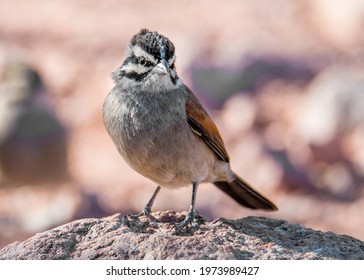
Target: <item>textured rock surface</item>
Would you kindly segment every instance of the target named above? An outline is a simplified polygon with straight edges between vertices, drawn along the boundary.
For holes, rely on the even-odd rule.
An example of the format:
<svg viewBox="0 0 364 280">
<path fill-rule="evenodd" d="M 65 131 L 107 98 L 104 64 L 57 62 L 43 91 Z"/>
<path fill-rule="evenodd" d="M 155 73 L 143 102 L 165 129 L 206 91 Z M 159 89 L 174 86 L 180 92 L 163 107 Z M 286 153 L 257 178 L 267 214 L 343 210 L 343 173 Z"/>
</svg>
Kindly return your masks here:
<svg viewBox="0 0 364 280">
<path fill-rule="evenodd" d="M 9 245 L 0 251 L 0 259 L 364 259 L 364 242 L 348 236 L 325 232 L 316 231 L 287 221 L 261 217 L 248 217 L 236 220 L 229 220 L 221 218 L 213 221 L 207 221 L 200 217 L 200 227 L 190 228 L 188 232 L 176 234 L 172 224 L 185 218 L 183 214 L 168 211 L 153 213 L 154 218 L 141 217 L 137 218 L 123 216 L 119 214 L 100 219 L 86 219 L 75 221 L 51 230 L 38 234 L 23 242 L 16 242 Z"/>
</svg>

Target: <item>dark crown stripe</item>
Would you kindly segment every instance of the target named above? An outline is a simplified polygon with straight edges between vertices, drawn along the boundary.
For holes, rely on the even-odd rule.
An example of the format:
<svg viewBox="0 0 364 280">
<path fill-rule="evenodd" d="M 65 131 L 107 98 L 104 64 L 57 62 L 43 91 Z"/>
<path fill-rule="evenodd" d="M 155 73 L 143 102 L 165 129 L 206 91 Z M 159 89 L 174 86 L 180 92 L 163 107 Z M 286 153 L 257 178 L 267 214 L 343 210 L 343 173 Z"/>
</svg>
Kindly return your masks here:
<svg viewBox="0 0 364 280">
<path fill-rule="evenodd" d="M 157 33 L 158 32 L 152 32 L 146 29 L 142 29 L 139 33 L 134 36 L 131 41 L 131 45 L 137 45 L 147 52 L 152 55 L 158 60 L 164 59 L 169 60 L 174 54 L 175 49 L 173 43 L 166 37 Z"/>
</svg>

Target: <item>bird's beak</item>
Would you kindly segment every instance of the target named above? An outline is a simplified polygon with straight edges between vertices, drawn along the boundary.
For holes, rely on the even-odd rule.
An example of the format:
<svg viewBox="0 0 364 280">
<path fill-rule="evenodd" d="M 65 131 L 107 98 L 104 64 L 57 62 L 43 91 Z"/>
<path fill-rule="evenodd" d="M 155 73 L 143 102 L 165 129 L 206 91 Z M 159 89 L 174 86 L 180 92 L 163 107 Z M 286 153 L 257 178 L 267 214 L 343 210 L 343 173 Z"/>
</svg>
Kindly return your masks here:
<svg viewBox="0 0 364 280">
<path fill-rule="evenodd" d="M 160 63 L 159 63 L 153 68 L 152 72 L 160 75 L 165 75 L 169 74 L 169 67 L 167 61 L 163 59 Z"/>
</svg>

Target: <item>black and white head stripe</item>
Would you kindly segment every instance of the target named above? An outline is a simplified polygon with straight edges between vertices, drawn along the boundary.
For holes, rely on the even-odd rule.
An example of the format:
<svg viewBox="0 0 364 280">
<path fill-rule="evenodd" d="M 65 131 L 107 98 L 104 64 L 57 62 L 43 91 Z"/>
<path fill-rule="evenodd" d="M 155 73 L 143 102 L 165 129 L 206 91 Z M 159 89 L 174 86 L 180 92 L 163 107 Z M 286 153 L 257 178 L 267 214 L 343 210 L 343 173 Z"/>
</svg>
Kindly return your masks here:
<svg viewBox="0 0 364 280">
<path fill-rule="evenodd" d="M 148 83 L 149 75 L 158 64 L 167 65 L 170 81 L 175 85 L 178 79 L 175 67 L 175 61 L 176 59 L 174 54 L 175 48 L 172 42 L 164 36 L 156 32 L 152 32 L 146 29 L 143 29 L 132 38 L 128 47 L 126 59 L 113 76 L 115 79 L 124 77 L 137 82 L 143 82 L 146 86 Z M 161 81 L 155 80 L 154 74 L 149 77 L 157 83 Z"/>
<path fill-rule="evenodd" d="M 175 48 L 172 42 L 166 37 L 156 32 L 152 32 L 147 29 L 142 29 L 139 33 L 134 36 L 131 41 L 131 47 L 136 45 L 159 61 L 163 59 L 167 61 L 174 56 Z"/>
</svg>

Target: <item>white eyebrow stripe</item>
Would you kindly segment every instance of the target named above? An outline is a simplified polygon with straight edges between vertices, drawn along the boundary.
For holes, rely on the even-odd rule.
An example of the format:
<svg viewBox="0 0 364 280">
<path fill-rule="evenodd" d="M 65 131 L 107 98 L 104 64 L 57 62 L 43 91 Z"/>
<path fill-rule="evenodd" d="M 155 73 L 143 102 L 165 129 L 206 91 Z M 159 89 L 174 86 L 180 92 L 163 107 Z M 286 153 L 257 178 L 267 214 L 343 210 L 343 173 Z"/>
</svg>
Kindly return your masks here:
<svg viewBox="0 0 364 280">
<path fill-rule="evenodd" d="M 142 74 L 148 71 L 149 69 L 143 66 L 129 62 L 128 64 L 124 65 L 121 69 L 121 70 L 127 72 L 125 73 L 129 73 L 134 72 L 138 74 Z"/>
<path fill-rule="evenodd" d="M 171 57 L 168 61 L 168 63 L 170 66 L 175 62 L 176 58 L 174 54 L 173 57 Z"/>
<path fill-rule="evenodd" d="M 156 64 L 157 62 L 152 55 L 148 53 L 140 47 L 138 45 L 134 45 L 136 46 L 133 46 L 132 50 L 133 54 L 137 57 L 141 57 L 142 56 L 149 60 L 150 61 Z"/>
</svg>

